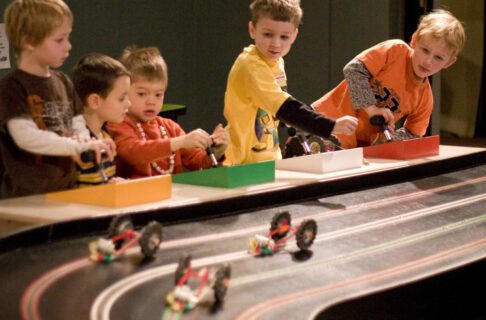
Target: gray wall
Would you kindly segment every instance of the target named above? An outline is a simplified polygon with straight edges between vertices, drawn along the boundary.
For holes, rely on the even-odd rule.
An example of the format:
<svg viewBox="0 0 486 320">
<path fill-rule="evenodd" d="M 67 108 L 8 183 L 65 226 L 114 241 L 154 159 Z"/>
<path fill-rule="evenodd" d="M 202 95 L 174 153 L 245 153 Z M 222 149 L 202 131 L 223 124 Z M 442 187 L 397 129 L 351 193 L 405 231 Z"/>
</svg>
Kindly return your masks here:
<svg viewBox="0 0 486 320">
<path fill-rule="evenodd" d="M 169 86 L 164 102 L 185 104 L 189 111 L 179 121 L 186 131 L 199 127 L 209 131 L 218 122 L 224 122 L 222 112 L 227 75 L 236 57 L 242 49 L 250 43 L 247 26 L 250 15 L 248 8 L 250 1 L 240 0 L 66 0 L 74 14 L 75 20 L 71 39 L 73 46 L 70 57 L 61 69 L 69 74 L 76 60 L 88 52 L 96 51 L 118 57 L 125 46 L 132 44 L 143 46 L 153 45 L 159 47 L 169 66 Z M 342 80 L 342 68 L 346 62 L 363 49 L 388 38 L 401 37 L 400 9 L 402 1 L 384 0 L 355 1 L 351 0 L 302 0 L 304 17 L 298 38 L 286 59 L 286 68 L 290 93 L 304 102 L 311 103 Z M 10 1 L 0 0 L 2 11 Z M 0 70 L 1 77 L 9 70 Z"/>
</svg>

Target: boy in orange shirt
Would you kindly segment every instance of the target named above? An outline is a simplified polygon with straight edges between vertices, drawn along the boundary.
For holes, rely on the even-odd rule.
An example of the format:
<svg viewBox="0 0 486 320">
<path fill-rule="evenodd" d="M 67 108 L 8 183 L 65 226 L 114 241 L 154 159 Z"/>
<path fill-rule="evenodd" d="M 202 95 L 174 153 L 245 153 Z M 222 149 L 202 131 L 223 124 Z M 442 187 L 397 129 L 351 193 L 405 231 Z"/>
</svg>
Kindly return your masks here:
<svg viewBox="0 0 486 320">
<path fill-rule="evenodd" d="M 349 115 L 359 117 L 358 127 L 354 135 L 337 135 L 343 148 L 350 148 L 369 145 L 382 142 L 383 137 L 380 133 L 380 127 L 370 124 L 370 118 L 377 115 L 382 117 L 390 130 L 399 129 L 394 132 L 393 140 L 397 141 L 421 137 L 426 133 L 433 107 L 433 97 L 428 77 L 452 65 L 465 44 L 465 33 L 462 25 L 451 13 L 444 10 L 438 10 L 422 17 L 417 29 L 413 35 L 410 46 L 401 40 L 387 40 L 364 51 L 346 65 L 343 70 L 345 78 L 338 86 L 313 103 L 315 109 L 327 116 L 334 118 Z"/>
<path fill-rule="evenodd" d="M 209 168 L 214 164 L 206 150 L 213 145 L 214 156 L 217 161 L 222 161 L 228 141 L 228 136 L 222 125 L 218 124 L 211 135 L 202 129 L 196 129 L 186 134 L 182 128 L 175 122 L 169 119 L 158 116 L 162 106 L 168 82 L 167 66 L 158 49 L 154 47 L 148 47 L 139 49 L 131 48 L 125 50 L 120 60 L 131 73 L 131 86 L 129 92 L 129 97 L 132 104 L 122 123 L 109 123 L 108 129 L 117 146 L 117 160 L 116 164 L 117 174 L 124 178 L 135 178 L 183 172 L 183 168 L 190 170 Z"/>
</svg>

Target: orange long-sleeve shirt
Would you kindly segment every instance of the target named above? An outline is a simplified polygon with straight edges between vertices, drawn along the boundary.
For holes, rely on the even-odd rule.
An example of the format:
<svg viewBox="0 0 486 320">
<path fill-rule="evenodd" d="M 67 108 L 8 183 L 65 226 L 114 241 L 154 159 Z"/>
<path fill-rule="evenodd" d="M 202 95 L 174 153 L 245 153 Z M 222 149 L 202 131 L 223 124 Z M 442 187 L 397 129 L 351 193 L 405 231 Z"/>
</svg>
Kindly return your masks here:
<svg viewBox="0 0 486 320">
<path fill-rule="evenodd" d="M 140 122 L 145 135 L 146 139 L 142 139 L 141 133 L 136 124 L 130 117 L 125 116 L 124 122 L 117 124 L 110 123 L 108 126 L 109 132 L 116 144 L 117 148 L 117 159 L 116 163 L 117 175 L 126 178 L 138 178 L 158 175 L 161 174 L 152 168 L 151 163 L 154 162 L 163 170 L 168 171 L 170 165 L 169 161 L 171 153 L 170 146 L 170 138 L 185 135 L 184 130 L 175 122 L 169 119 L 158 117 L 152 121 L 148 122 Z M 173 173 L 179 173 L 183 171 L 183 167 L 189 170 L 194 170 L 203 169 L 211 167 L 211 161 L 204 150 L 196 148 L 181 149 L 174 152 L 175 158 Z M 163 137 L 160 129 L 160 125 L 164 127 L 167 133 L 167 138 Z"/>
</svg>

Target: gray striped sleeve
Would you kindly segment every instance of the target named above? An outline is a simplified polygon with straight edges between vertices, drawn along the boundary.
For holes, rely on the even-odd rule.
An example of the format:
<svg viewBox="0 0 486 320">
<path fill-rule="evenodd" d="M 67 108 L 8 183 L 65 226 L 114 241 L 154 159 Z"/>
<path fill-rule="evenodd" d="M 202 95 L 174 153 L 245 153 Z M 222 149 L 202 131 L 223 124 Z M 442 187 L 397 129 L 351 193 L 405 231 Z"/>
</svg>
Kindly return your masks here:
<svg viewBox="0 0 486 320">
<path fill-rule="evenodd" d="M 345 66 L 343 70 L 344 76 L 349 88 L 352 104 L 355 109 L 359 109 L 365 107 L 376 105 L 376 99 L 370 85 L 369 80 L 372 76 L 364 64 L 358 59 L 354 58 Z"/>
</svg>

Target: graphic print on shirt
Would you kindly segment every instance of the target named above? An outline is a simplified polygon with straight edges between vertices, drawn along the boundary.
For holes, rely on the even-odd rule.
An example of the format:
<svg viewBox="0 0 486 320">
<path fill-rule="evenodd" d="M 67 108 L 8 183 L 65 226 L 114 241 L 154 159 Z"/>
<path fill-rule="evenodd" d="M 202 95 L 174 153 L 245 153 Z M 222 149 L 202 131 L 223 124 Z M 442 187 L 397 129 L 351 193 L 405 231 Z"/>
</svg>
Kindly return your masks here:
<svg viewBox="0 0 486 320">
<path fill-rule="evenodd" d="M 259 108 L 255 119 L 255 134 L 259 143 L 251 148 L 254 152 L 272 151 L 277 151 L 279 147 L 279 140 L 278 133 L 277 129 L 280 122 L 261 108 Z M 280 87 L 283 91 L 287 91 L 287 84 L 286 77 L 285 73 L 279 73 L 275 75 L 275 80 Z"/>
<path fill-rule="evenodd" d="M 269 115 L 264 109 L 259 108 L 256 115 L 255 124 L 255 133 L 259 144 L 253 146 L 252 150 L 256 152 L 271 151 L 276 151 L 279 145 L 279 140 L 277 132 L 278 122 L 273 116 Z"/>
<path fill-rule="evenodd" d="M 371 87 L 376 99 L 376 106 L 380 108 L 388 107 L 393 113 L 399 113 L 400 99 L 397 93 L 391 88 L 386 87 L 382 85 L 381 81 L 375 78 L 371 83 Z"/>
<path fill-rule="evenodd" d="M 39 129 L 52 131 L 62 136 L 68 136 L 72 135 L 72 123 L 73 113 L 72 108 L 69 102 L 57 101 L 43 101 L 39 95 L 28 95 L 28 101 L 29 107 L 34 121 Z"/>
</svg>

